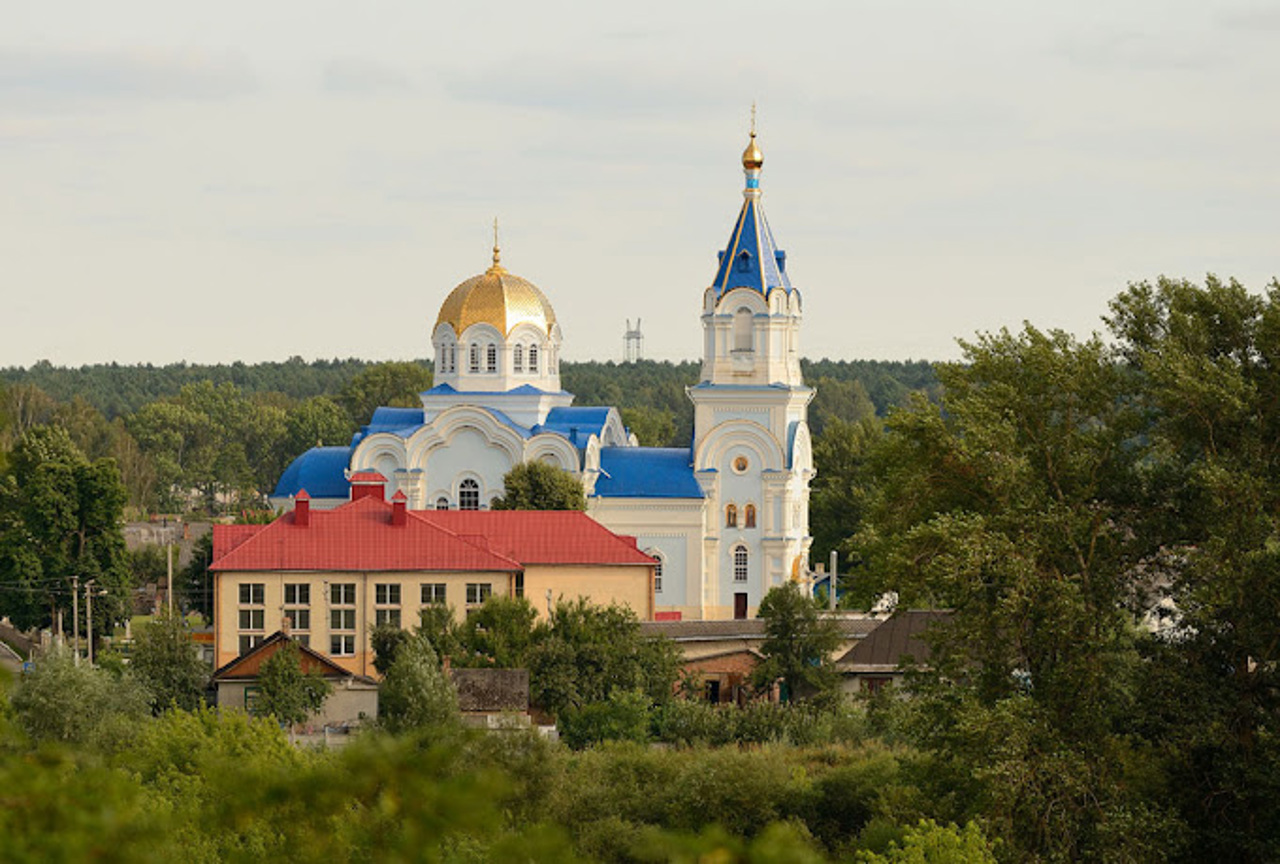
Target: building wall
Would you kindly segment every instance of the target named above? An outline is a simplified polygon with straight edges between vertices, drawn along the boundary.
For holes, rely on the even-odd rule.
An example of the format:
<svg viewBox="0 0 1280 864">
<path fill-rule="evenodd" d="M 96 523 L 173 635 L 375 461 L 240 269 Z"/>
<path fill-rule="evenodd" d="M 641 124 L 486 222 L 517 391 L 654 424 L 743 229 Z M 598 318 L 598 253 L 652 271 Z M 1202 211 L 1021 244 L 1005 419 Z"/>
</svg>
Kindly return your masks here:
<svg viewBox="0 0 1280 864">
<path fill-rule="evenodd" d="M 304 724 L 317 727 L 330 726 L 352 726 L 376 719 L 378 710 L 378 693 L 375 686 L 358 682 L 332 681 L 333 689 L 325 701 L 320 712 Z M 219 708 L 246 710 L 246 692 L 257 684 L 253 681 L 221 681 L 217 687 L 217 704 Z"/>
<path fill-rule="evenodd" d="M 487 585 L 491 594 L 507 597 L 515 586 L 513 574 L 505 572 L 416 572 L 388 573 L 336 572 L 315 573 L 239 572 L 219 573 L 216 582 L 216 666 L 223 666 L 241 654 L 240 636 L 263 638 L 282 628 L 284 617 L 294 617 L 291 635 L 332 659 L 338 665 L 354 674 L 375 675 L 369 638 L 380 610 L 399 609 L 401 627 L 415 626 L 424 605 L 422 585 L 445 585 L 445 601 L 461 619 L 472 602 L 468 603 L 468 585 Z M 285 585 L 308 586 L 310 620 L 306 630 L 285 605 Z M 355 604 L 334 604 L 333 587 L 337 585 L 355 585 Z M 400 589 L 400 604 L 378 603 L 378 585 L 397 585 Z M 240 586 L 246 584 L 262 585 L 262 603 L 242 604 Z M 331 628 L 333 610 L 353 610 L 355 614 L 342 616 L 353 620 L 354 629 L 336 631 Z M 334 654 L 331 643 L 333 636 L 352 636 L 352 654 Z M 250 628 L 241 628 L 241 613 L 261 610 L 261 616 L 251 615 Z"/>
<path fill-rule="evenodd" d="M 638 549 L 649 554 L 660 553 L 663 560 L 662 590 L 654 594 L 654 612 L 678 612 L 685 620 L 700 620 L 704 618 L 702 571 L 702 541 L 704 517 L 704 502 L 700 499 L 606 498 L 593 497 L 588 500 L 588 514 L 615 533 L 636 538 Z"/>
<path fill-rule="evenodd" d="M 620 604 L 630 607 L 641 620 L 653 620 L 654 606 L 651 581 L 653 567 L 645 565 L 527 565 L 524 577 L 524 595 L 534 606 L 540 617 L 546 617 L 549 591 L 553 602 L 561 598 L 571 600 L 581 597 L 596 605 Z"/>
</svg>

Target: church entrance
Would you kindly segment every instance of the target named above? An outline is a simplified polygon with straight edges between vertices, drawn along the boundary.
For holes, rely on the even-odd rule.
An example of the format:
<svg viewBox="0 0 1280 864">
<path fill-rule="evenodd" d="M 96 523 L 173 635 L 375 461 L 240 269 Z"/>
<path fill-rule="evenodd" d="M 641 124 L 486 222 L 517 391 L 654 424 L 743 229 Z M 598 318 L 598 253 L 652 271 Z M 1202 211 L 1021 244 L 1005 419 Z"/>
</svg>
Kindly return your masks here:
<svg viewBox="0 0 1280 864">
<path fill-rule="evenodd" d="M 747 593 L 734 593 L 734 618 L 739 620 L 747 618 L 747 610 L 748 606 L 747 597 Z"/>
</svg>

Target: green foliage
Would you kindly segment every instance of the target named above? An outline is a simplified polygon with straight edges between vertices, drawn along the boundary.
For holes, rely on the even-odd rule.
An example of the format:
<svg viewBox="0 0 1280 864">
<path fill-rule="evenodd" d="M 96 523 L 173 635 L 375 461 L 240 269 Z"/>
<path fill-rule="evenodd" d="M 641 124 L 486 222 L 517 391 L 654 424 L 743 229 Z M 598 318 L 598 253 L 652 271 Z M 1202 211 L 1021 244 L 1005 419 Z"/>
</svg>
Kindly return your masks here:
<svg viewBox="0 0 1280 864">
<path fill-rule="evenodd" d="M 812 483 L 809 510 L 810 532 L 814 539 L 810 554 L 811 559 L 818 562 L 828 562 L 831 551 L 838 549 L 861 525 L 868 495 L 867 457 L 883 436 L 883 424 L 873 417 L 855 423 L 833 418 L 827 423 L 822 435 L 815 440 L 813 458 L 819 470 Z M 847 565 L 842 565 L 839 572 L 848 573 Z"/>
<path fill-rule="evenodd" d="M 620 409 L 621 419 L 626 428 L 635 435 L 641 446 L 656 447 L 678 446 L 679 442 L 675 440 L 675 416 L 672 411 L 643 405 Z"/>
<path fill-rule="evenodd" d="M 118 678 L 85 662 L 78 666 L 69 651 L 51 651 L 37 658 L 34 671 L 22 676 L 12 694 L 11 700 L 16 722 L 34 742 L 57 742 L 82 746 L 89 750 L 112 750 L 136 733 L 141 721 L 150 715 L 151 693 L 130 674 Z"/>
<path fill-rule="evenodd" d="M 590 703 L 578 708 L 565 709 L 558 725 L 563 742 L 577 749 L 605 741 L 623 741 L 644 742 L 650 739 L 650 727 L 653 704 L 649 696 L 642 691 L 627 691 L 614 689 L 604 701 Z"/>
<path fill-rule="evenodd" d="M 212 670 L 200 657 L 195 645 L 191 640 L 189 628 L 182 617 L 163 612 L 137 632 L 130 656 L 130 668 L 152 696 L 153 710 L 157 713 L 172 708 L 190 711 L 200 707 Z"/>
<path fill-rule="evenodd" d="M 303 722 L 310 716 L 319 712 L 333 687 L 317 672 L 304 673 L 301 664 L 301 652 L 293 642 L 286 640 L 280 644 L 280 648 L 262 665 L 258 680 L 259 692 L 251 710 L 257 717 L 271 717 L 285 726 L 292 726 Z"/>
<path fill-rule="evenodd" d="M 831 655 L 839 644 L 840 634 L 834 621 L 821 615 L 815 602 L 802 592 L 798 584 L 790 582 L 770 589 L 761 602 L 758 614 L 765 622 L 766 637 L 760 648 L 763 658 L 752 672 L 752 684 L 763 690 L 779 679 L 785 684 L 790 698 L 829 701 L 837 697 L 838 679 Z"/>
<path fill-rule="evenodd" d="M 469 651 L 469 656 L 454 657 L 463 665 L 492 666 L 500 668 L 523 668 L 527 666 L 534 639 L 534 627 L 538 613 L 525 597 L 490 596 L 480 608 L 471 611 L 462 627 L 461 638 Z"/>
<path fill-rule="evenodd" d="M 285 421 L 285 433 L 280 446 L 283 454 L 290 459 L 315 446 L 344 445 L 348 443 L 356 427 L 347 411 L 332 399 L 325 396 L 315 396 L 288 410 Z M 369 417 L 364 417 L 361 422 L 368 422 Z"/>
<path fill-rule="evenodd" d="M 427 729 L 446 730 L 458 722 L 457 692 L 441 667 L 439 660 L 429 641 L 416 633 L 401 644 L 379 687 L 379 723 L 385 730 L 394 733 Z"/>
<path fill-rule="evenodd" d="M 405 407 L 418 407 L 422 404 L 418 395 L 432 386 L 432 372 L 426 363 L 418 361 L 386 362 L 370 366 L 357 374 L 344 385 L 336 400 L 345 410 L 353 426 L 368 423 L 375 409 L 382 406 Z M 313 441 L 306 446 L 315 446 Z"/>
<path fill-rule="evenodd" d="M 580 481 L 567 471 L 540 461 L 517 464 L 503 477 L 504 495 L 492 501 L 491 510 L 586 510 L 585 495 Z"/>
<path fill-rule="evenodd" d="M 214 625 L 216 612 L 213 596 L 214 575 L 207 569 L 212 561 L 212 530 L 197 537 L 193 546 L 191 557 L 186 567 L 175 573 L 175 589 L 180 599 L 183 609 L 198 612 L 208 624 Z"/>
<path fill-rule="evenodd" d="M 918 825 L 907 830 L 902 845 L 895 844 L 886 854 L 864 853 L 856 860 L 870 864 L 996 864 L 998 859 L 995 854 L 996 844 L 987 840 L 978 825 L 969 821 L 962 830 L 953 824 L 941 826 L 931 820 L 921 820 Z"/>
<path fill-rule="evenodd" d="M 390 623 L 386 623 L 375 627 L 370 631 L 370 644 L 375 655 L 374 664 L 375 668 L 380 675 L 386 675 L 402 646 L 413 637 L 410 632 Z"/>
<path fill-rule="evenodd" d="M 615 689 L 642 692 L 654 703 L 663 703 L 671 698 L 679 667 L 679 650 L 670 640 L 645 638 L 641 633 L 635 613 L 627 607 L 615 605 L 600 607 L 579 598 L 574 601 L 557 603 L 549 622 L 540 622 L 535 629 L 534 644 L 529 654 L 531 697 L 534 703 L 555 714 L 606 700 Z"/>
<path fill-rule="evenodd" d="M 127 493 L 112 459 L 89 462 L 61 427 L 40 426 L 23 433 L 12 454 L 11 476 L 0 478 L 0 587 L 0 615 L 8 615 L 19 628 L 50 625 L 58 610 L 71 611 L 72 576 L 79 577 L 81 586 L 91 579 L 104 594 L 94 599 L 94 630 L 101 635 L 127 615 L 130 601 L 130 574 L 120 522 Z"/>
</svg>

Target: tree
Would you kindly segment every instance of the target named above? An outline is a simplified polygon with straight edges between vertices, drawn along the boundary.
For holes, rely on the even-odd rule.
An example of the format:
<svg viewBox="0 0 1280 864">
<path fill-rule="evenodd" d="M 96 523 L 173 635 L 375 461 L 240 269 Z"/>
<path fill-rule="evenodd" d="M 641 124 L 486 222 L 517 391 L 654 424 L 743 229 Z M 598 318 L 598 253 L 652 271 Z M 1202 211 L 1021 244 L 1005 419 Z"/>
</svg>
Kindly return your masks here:
<svg viewBox="0 0 1280 864">
<path fill-rule="evenodd" d="M 491 506 L 495 510 L 586 510 L 585 495 L 580 481 L 567 471 L 540 461 L 517 464 L 504 477 L 504 495 L 494 500 Z"/>
<path fill-rule="evenodd" d="M 379 687 L 379 723 L 392 734 L 425 728 L 440 728 L 455 725 L 459 717 L 456 691 L 441 667 L 440 663 L 428 640 L 416 633 L 401 644 L 392 663 Z"/>
<path fill-rule="evenodd" d="M 624 424 L 636 437 L 641 446 L 666 447 L 675 445 L 675 417 L 671 411 L 645 405 L 620 409 L 621 418 Z"/>
<path fill-rule="evenodd" d="M 11 703 L 18 723 L 36 743 L 48 741 L 87 746 L 92 749 L 113 749 L 133 735 L 150 715 L 150 692 L 130 674 L 118 677 L 86 663 L 77 666 L 71 652 L 56 649 L 39 656 L 32 672 L 22 676 L 12 694 Z"/>
<path fill-rule="evenodd" d="M 814 442 L 814 462 L 820 469 L 812 483 L 809 509 L 811 534 L 814 539 L 810 554 L 814 561 L 827 561 L 832 550 L 837 550 L 860 526 L 869 491 L 866 487 L 868 455 L 883 434 L 883 426 L 877 418 L 871 417 L 855 423 L 836 419 L 829 420 L 823 435 Z M 847 567 L 841 567 L 841 572 L 847 572 Z"/>
<path fill-rule="evenodd" d="M 367 424 L 376 408 L 381 406 L 404 407 L 420 407 L 419 394 L 432 386 L 432 371 L 423 363 L 416 361 L 382 363 L 367 368 L 352 378 L 342 389 L 337 401 L 346 411 L 353 425 Z"/>
<path fill-rule="evenodd" d="M 186 623 L 181 617 L 163 612 L 151 622 L 143 626 L 137 634 L 130 655 L 130 668 L 151 693 L 153 711 L 158 714 L 170 708 L 191 711 L 202 705 L 204 692 L 212 671 L 199 656 Z"/>
<path fill-rule="evenodd" d="M 634 612 L 624 605 L 596 606 L 579 598 L 557 603 L 549 621 L 539 622 L 534 631 L 534 644 L 529 653 L 531 699 L 546 710 L 556 713 L 606 700 L 615 689 L 643 692 L 652 703 L 663 703 L 671 698 L 680 665 L 680 650 L 667 638 L 646 638 L 641 632 Z"/>
<path fill-rule="evenodd" d="M 318 672 L 303 673 L 301 662 L 301 652 L 293 641 L 282 641 L 278 650 L 262 665 L 258 681 L 259 692 L 251 710 L 255 716 L 275 718 L 280 724 L 292 727 L 319 712 L 332 687 Z"/>
<path fill-rule="evenodd" d="M 8 614 L 19 628 L 50 625 L 59 611 L 70 612 L 73 577 L 78 577 L 82 588 L 91 578 L 102 593 L 94 604 L 94 630 L 100 635 L 128 615 L 130 600 L 130 573 L 120 524 L 127 495 L 114 462 L 108 458 L 89 462 L 61 427 L 41 426 L 24 432 L 12 454 L 11 476 L 0 480 L 0 583 L 7 587 L 0 595 L 0 614 Z"/>
<path fill-rule="evenodd" d="M 490 596 L 480 608 L 469 613 L 462 629 L 462 639 L 471 651 L 470 661 L 480 665 L 490 665 L 500 668 L 522 668 L 526 666 L 532 644 L 537 612 L 525 597 Z"/>
<path fill-rule="evenodd" d="M 771 589 L 761 601 L 758 614 L 765 622 L 766 637 L 760 648 L 763 658 L 753 671 L 752 682 L 758 688 L 764 688 L 779 680 L 783 681 L 791 699 L 831 700 L 837 692 L 838 678 L 831 655 L 840 643 L 840 634 L 834 621 L 821 616 L 817 604 L 802 592 L 798 584 L 789 582 Z"/>
<path fill-rule="evenodd" d="M 917 678 L 917 730 L 948 770 L 976 782 L 965 794 L 985 797 L 987 820 L 1022 856 L 1077 860 L 1107 853 L 1144 857 L 1166 822 L 1160 801 L 1144 801 L 1116 767 L 1127 764 L 1135 667 L 1132 604 L 1144 564 L 1161 550 L 1161 532 L 1142 498 L 1151 478 L 1145 429 L 1146 412 L 1134 391 L 1134 378 L 1099 337 L 1080 342 L 1062 331 L 1042 332 L 1028 325 L 1018 334 L 1003 331 L 963 343 L 964 362 L 937 366 L 945 393 L 941 406 L 918 398 L 888 418 L 888 433 L 869 455 L 864 523 L 851 546 L 862 568 L 857 577 L 879 590 L 897 590 L 905 606 L 953 608 L 949 624 L 932 635 L 931 672 Z"/>
<path fill-rule="evenodd" d="M 285 422 L 285 434 L 281 440 L 282 452 L 289 460 L 314 446 L 347 444 L 355 428 L 348 413 L 332 399 L 324 396 L 317 396 L 303 402 L 287 412 Z"/>
</svg>

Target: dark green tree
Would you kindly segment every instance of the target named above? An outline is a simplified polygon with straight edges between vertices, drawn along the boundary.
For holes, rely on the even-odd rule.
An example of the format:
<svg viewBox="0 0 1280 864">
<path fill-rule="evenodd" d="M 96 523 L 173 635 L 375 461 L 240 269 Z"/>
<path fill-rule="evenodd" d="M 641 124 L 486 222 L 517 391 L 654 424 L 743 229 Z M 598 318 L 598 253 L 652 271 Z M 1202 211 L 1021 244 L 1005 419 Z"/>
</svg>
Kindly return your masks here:
<svg viewBox="0 0 1280 864">
<path fill-rule="evenodd" d="M 198 650 L 192 641 L 189 627 L 183 618 L 164 612 L 138 630 L 130 655 L 129 667 L 151 694 L 153 711 L 158 714 L 171 708 L 193 711 L 203 703 L 203 696 L 213 670 L 199 656 Z"/>
<path fill-rule="evenodd" d="M 60 610 L 70 613 L 73 576 L 82 587 L 92 579 L 98 591 L 93 608 L 96 635 L 106 633 L 129 613 L 131 580 L 121 524 L 127 494 L 113 460 L 105 459 L 89 462 L 60 426 L 39 426 L 25 432 L 12 453 L 11 475 L 0 482 L 0 583 L 8 587 L 0 595 L 0 613 L 9 615 L 18 627 L 49 626 Z"/>
<path fill-rule="evenodd" d="M 623 605 L 596 606 L 579 597 L 578 600 L 558 602 L 549 621 L 539 622 L 534 631 L 534 644 L 529 653 L 531 699 L 546 710 L 557 713 L 607 699 L 613 690 L 641 691 L 656 705 L 671 699 L 680 664 L 680 651 L 674 643 L 664 638 L 650 639 L 642 634 L 634 612 Z"/>
<path fill-rule="evenodd" d="M 401 643 L 379 688 L 379 720 L 381 726 L 394 734 L 431 727 L 446 728 L 457 724 L 459 716 L 456 690 L 441 667 L 440 662 L 429 641 L 416 633 Z"/>
<path fill-rule="evenodd" d="M 641 446 L 660 447 L 676 446 L 675 434 L 676 430 L 675 417 L 672 411 L 646 405 L 638 405 L 633 407 L 623 408 L 620 412 L 623 423 L 637 438 Z"/>
<path fill-rule="evenodd" d="M 585 496 L 581 483 L 570 473 L 552 465 L 539 461 L 518 464 L 504 475 L 504 495 L 494 500 L 491 506 L 495 510 L 586 510 Z"/>
<path fill-rule="evenodd" d="M 304 673 L 301 664 L 301 652 L 293 641 L 284 641 L 281 646 L 262 666 L 258 680 L 259 693 L 251 709 L 255 716 L 272 717 L 282 724 L 291 727 L 319 712 L 332 689 L 331 685 L 317 672 Z"/>
<path fill-rule="evenodd" d="M 462 627 L 462 638 L 470 650 L 471 661 L 479 665 L 490 665 L 500 668 L 522 668 L 527 666 L 537 614 L 531 603 L 524 597 L 490 596 L 480 608 L 471 611 Z"/>
<path fill-rule="evenodd" d="M 418 407 L 422 404 L 418 395 L 432 386 L 432 372 L 425 363 L 416 361 L 382 363 L 366 368 L 350 380 L 342 389 L 336 401 L 345 409 L 352 424 L 357 425 L 368 423 L 375 409 L 382 406 L 403 407 Z"/>
<path fill-rule="evenodd" d="M 212 532 L 208 531 L 198 537 L 193 545 L 191 557 L 187 565 L 175 574 L 176 590 L 184 610 L 198 612 L 209 626 L 215 623 L 215 609 L 213 588 L 214 578 L 209 566 L 212 562 Z"/>
<path fill-rule="evenodd" d="M 834 621 L 821 615 L 816 602 L 804 593 L 797 583 L 790 582 L 770 589 L 760 603 L 758 616 L 765 621 L 765 638 L 760 649 L 763 658 L 753 671 L 752 682 L 757 689 L 764 689 L 779 680 L 785 684 L 789 698 L 795 700 L 831 701 L 837 695 L 839 682 L 832 656 L 840 641 L 840 634 Z"/>
</svg>

